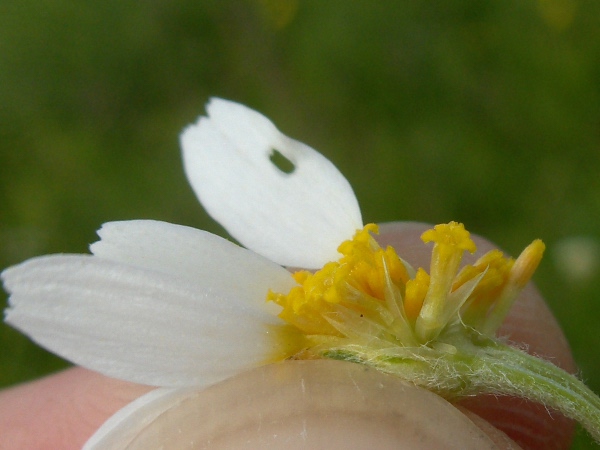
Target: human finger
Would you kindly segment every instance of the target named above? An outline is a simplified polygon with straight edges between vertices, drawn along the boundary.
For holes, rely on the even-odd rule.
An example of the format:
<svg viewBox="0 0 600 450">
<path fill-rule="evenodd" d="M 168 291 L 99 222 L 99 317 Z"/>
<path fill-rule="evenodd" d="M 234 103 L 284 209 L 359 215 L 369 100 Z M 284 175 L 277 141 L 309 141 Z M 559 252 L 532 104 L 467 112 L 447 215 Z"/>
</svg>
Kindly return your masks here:
<svg viewBox="0 0 600 450">
<path fill-rule="evenodd" d="M 67 450 L 80 448 L 93 432 L 112 414 L 139 396 L 149 391 L 149 387 L 110 378 L 82 368 L 76 367 L 40 379 L 0 391 L 0 448 L 21 449 L 29 450 L 59 448 Z"/>
</svg>

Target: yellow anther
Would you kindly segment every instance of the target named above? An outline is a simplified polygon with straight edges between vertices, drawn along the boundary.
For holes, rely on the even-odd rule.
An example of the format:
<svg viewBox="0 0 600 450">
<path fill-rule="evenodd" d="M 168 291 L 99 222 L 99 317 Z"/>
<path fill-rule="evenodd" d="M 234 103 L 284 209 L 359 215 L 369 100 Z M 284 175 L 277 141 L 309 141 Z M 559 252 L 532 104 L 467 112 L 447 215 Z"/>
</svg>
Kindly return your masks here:
<svg viewBox="0 0 600 450">
<path fill-rule="evenodd" d="M 409 280 L 406 284 L 406 289 L 404 301 L 404 308 L 407 318 L 412 321 L 416 320 L 420 312 L 429 287 L 430 278 L 426 271 L 419 267 L 414 279 Z"/>
<path fill-rule="evenodd" d="M 447 224 L 437 224 L 434 228 L 427 231 L 422 234 L 421 238 L 425 243 L 434 242 L 442 247 L 447 246 L 453 250 L 466 251 L 472 253 L 476 251 L 476 244 L 470 239 L 470 234 L 464 227 L 463 223 L 451 222 Z"/>
<path fill-rule="evenodd" d="M 503 257 L 503 253 L 498 250 L 491 250 L 481 257 L 472 265 L 467 265 L 462 268 L 454 280 L 452 289 L 453 291 L 457 289 L 468 281 L 474 278 L 485 271 L 487 274 L 483 277 L 488 279 L 488 273 L 500 271 L 504 272 L 506 269 L 506 263 L 507 259 Z"/>
<path fill-rule="evenodd" d="M 541 240 L 537 239 L 524 249 L 513 265 L 510 276 L 510 282 L 514 283 L 516 286 L 523 287 L 530 279 L 537 268 L 543 256 L 545 249 L 545 245 Z"/>
<path fill-rule="evenodd" d="M 391 279 L 395 284 L 400 285 L 406 284 L 409 279 L 409 275 L 407 269 L 398 256 L 394 248 L 390 246 L 388 246 L 385 251 L 384 255 L 387 268 L 389 275 Z"/>
<path fill-rule="evenodd" d="M 495 304 L 490 314 L 486 317 L 484 322 L 479 328 L 482 333 L 492 336 L 503 322 L 518 295 L 530 279 L 540 262 L 545 249 L 544 243 L 539 239 L 534 241 L 524 249 L 518 258 L 513 263 L 508 274 L 508 277 L 502 288 L 501 292 L 495 297 Z"/>
<path fill-rule="evenodd" d="M 357 231 L 352 240 L 344 241 L 338 248 L 338 252 L 344 255 L 350 255 L 359 251 L 369 249 L 373 245 L 374 241 L 371 234 L 378 234 L 379 230 L 378 226 L 373 223 L 367 225 L 362 229 Z"/>
<path fill-rule="evenodd" d="M 485 315 L 488 309 L 495 301 L 507 282 L 509 277 L 510 271 L 514 263 L 514 259 L 504 257 L 502 252 L 498 250 L 491 250 L 480 258 L 472 265 L 468 265 L 462 268 L 456 277 L 453 284 L 452 291 L 456 290 L 469 281 L 483 273 L 484 274 L 475 287 L 469 297 L 472 300 L 469 302 L 470 316 L 474 313 Z"/>
</svg>

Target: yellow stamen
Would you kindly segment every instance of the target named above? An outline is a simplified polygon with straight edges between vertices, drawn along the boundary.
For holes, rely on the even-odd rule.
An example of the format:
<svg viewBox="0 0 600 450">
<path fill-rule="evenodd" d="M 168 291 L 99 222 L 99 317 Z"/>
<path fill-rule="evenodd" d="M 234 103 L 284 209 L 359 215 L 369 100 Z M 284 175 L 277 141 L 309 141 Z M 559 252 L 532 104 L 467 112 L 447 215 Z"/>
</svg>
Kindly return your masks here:
<svg viewBox="0 0 600 450">
<path fill-rule="evenodd" d="M 539 239 L 533 241 L 530 245 L 526 247 L 515 261 L 510 270 L 507 280 L 498 296 L 492 312 L 489 314 L 481 328 L 481 332 L 488 335 L 493 335 L 503 322 L 518 295 L 525 286 L 537 268 L 542 258 L 545 248 L 544 243 Z"/>
<path fill-rule="evenodd" d="M 523 287 L 530 279 L 537 268 L 543 256 L 545 249 L 545 245 L 541 240 L 537 239 L 532 242 L 529 246 L 525 248 L 515 262 L 511 271 L 510 282 L 515 284 L 516 286 Z"/>
<path fill-rule="evenodd" d="M 414 322 L 417 318 L 420 312 L 426 295 L 429 288 L 430 278 L 425 269 L 419 268 L 414 279 L 409 280 L 406 284 L 406 289 L 404 301 L 404 307 L 407 318 Z"/>
<path fill-rule="evenodd" d="M 454 278 L 458 270 L 464 251 L 474 252 L 476 248 L 475 244 L 470 238 L 469 232 L 464 229 L 464 225 L 456 222 L 437 225 L 431 230 L 426 231 L 420 238 L 426 243 L 434 241 L 430 271 L 430 280 L 429 289 L 426 295 L 418 318 L 416 322 L 416 332 L 419 339 L 426 342 L 436 337 L 445 325 L 444 320 L 444 309 L 447 297 L 450 294 Z"/>
<path fill-rule="evenodd" d="M 469 281 L 482 274 L 484 275 L 477 284 L 470 295 L 468 302 L 463 309 L 462 316 L 463 322 L 475 328 L 481 325 L 486 318 L 490 309 L 498 298 L 507 282 L 509 277 L 510 271 L 514 263 L 513 259 L 504 257 L 501 251 L 497 250 L 491 250 L 478 259 L 473 265 L 468 265 L 462 268 L 455 279 L 452 290 L 454 291 Z"/>
</svg>

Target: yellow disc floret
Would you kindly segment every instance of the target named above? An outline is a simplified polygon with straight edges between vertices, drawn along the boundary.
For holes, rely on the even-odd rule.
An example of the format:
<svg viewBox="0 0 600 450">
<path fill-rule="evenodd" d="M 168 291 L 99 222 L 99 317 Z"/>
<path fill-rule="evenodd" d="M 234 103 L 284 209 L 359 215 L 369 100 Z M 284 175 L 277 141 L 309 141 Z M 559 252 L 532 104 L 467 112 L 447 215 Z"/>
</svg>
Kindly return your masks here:
<svg viewBox="0 0 600 450">
<path fill-rule="evenodd" d="M 497 250 L 486 253 L 473 264 L 460 268 L 463 252 L 476 252 L 476 246 L 461 223 L 452 222 L 436 226 L 422 234 L 422 241 L 434 243 L 429 274 L 423 267 L 415 270 L 400 258 L 392 247 L 381 248 L 372 235 L 379 231 L 376 225 L 370 224 L 358 231 L 352 239 L 344 242 L 337 248 L 342 257 L 337 261 L 328 263 L 318 272 L 300 271 L 292 274 L 298 285 L 286 294 L 269 292 L 267 298 L 282 307 L 280 318 L 306 336 L 307 345 L 313 345 L 321 351 L 329 345 L 377 348 L 400 347 L 415 347 L 442 342 L 442 335 L 460 330 L 474 329 L 481 333 L 493 335 L 516 296 L 532 275 L 541 258 L 543 247 L 542 241 L 534 241 L 515 262 Z"/>
<path fill-rule="evenodd" d="M 396 286 L 403 286 L 409 279 L 408 272 L 392 247 L 381 249 L 370 234 L 378 231 L 376 224 L 369 224 L 355 234 L 354 238 L 341 244 L 337 250 L 343 255 L 339 261 L 326 264 L 323 268 L 315 273 L 304 271 L 297 272 L 293 275 L 299 286 L 295 287 L 286 295 L 270 292 L 267 298 L 283 307 L 280 317 L 309 335 L 342 335 L 331 322 L 342 309 L 349 309 L 358 314 L 371 315 L 376 311 L 383 312 L 385 305 L 386 292 L 390 283 Z M 375 307 L 379 301 L 381 307 Z"/>
<path fill-rule="evenodd" d="M 409 280 L 406 284 L 404 303 L 405 311 L 408 319 L 414 322 L 420 313 L 426 295 L 429 289 L 430 281 L 430 276 L 424 269 L 419 268 L 414 278 Z"/>
<path fill-rule="evenodd" d="M 504 257 L 502 252 L 498 250 L 491 250 L 478 259 L 473 265 L 468 265 L 462 268 L 456 277 L 452 287 L 453 292 L 471 280 L 480 277 L 479 281 L 473 289 L 468 299 L 462 310 L 462 319 L 464 323 L 476 328 L 482 325 L 486 318 L 489 310 L 495 303 L 502 291 L 508 280 L 511 269 L 514 263 L 514 259 Z"/>
<path fill-rule="evenodd" d="M 454 222 L 449 223 L 437 225 L 432 229 L 425 232 L 421 237 L 424 243 L 434 242 L 430 270 L 431 281 L 415 326 L 416 333 L 421 341 L 428 341 L 436 337 L 447 323 L 448 305 L 447 299 L 451 291 L 454 279 L 458 270 L 464 251 L 474 252 L 477 248 L 462 224 Z"/>
</svg>

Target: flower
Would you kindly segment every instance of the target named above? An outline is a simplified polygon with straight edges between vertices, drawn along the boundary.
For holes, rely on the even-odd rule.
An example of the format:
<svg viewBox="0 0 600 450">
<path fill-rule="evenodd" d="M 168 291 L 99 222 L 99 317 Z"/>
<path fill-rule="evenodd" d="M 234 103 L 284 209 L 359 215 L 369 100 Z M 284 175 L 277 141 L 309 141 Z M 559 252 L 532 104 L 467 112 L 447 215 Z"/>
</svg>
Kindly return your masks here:
<svg viewBox="0 0 600 450">
<path fill-rule="evenodd" d="M 288 358 L 333 358 L 362 363 L 409 380 L 449 398 L 480 393 L 520 395 L 541 402 L 581 421 L 598 440 L 600 417 L 598 400 L 580 381 L 557 368 L 498 341 L 493 337 L 513 302 L 540 262 L 545 246 L 536 240 L 514 261 L 495 249 L 460 270 L 463 252 L 475 252 L 475 244 L 461 223 L 440 224 L 422 235 L 424 243 L 433 243 L 431 267 L 414 269 L 390 247 L 382 249 L 374 238 L 378 226 L 363 223 L 356 199 L 348 182 L 328 160 L 311 148 L 280 133 L 266 117 L 239 104 L 214 98 L 207 107 L 208 115 L 184 131 L 181 138 L 186 175 L 203 206 L 244 248 L 204 231 L 162 222 L 143 220 L 105 223 L 99 231 L 100 241 L 91 245 L 91 255 L 52 255 L 35 258 L 4 271 L 1 276 L 10 295 L 6 321 L 48 349 L 77 364 L 115 378 L 161 387 L 133 402 L 110 419 L 88 442 L 85 448 L 99 448 L 117 439 L 128 439 L 150 421 L 195 390 L 262 364 Z M 293 170 L 282 170 L 270 159 L 275 153 L 288 160 Z M 285 266 L 313 269 L 290 273 Z"/>
</svg>

